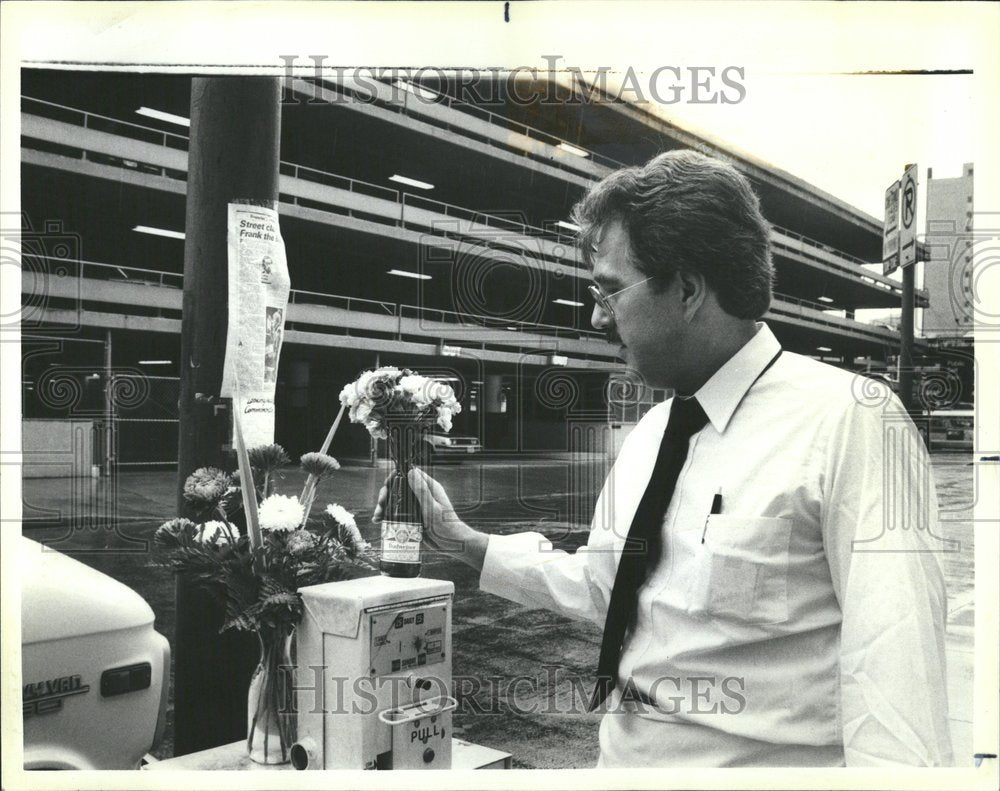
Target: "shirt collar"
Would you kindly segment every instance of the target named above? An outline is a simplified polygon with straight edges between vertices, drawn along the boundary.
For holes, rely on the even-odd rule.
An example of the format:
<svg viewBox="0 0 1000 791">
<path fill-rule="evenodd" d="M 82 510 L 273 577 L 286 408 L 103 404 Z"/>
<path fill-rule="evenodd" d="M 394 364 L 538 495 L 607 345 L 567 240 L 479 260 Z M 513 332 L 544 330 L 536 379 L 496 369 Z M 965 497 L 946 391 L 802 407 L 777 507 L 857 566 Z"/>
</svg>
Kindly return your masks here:
<svg viewBox="0 0 1000 791">
<path fill-rule="evenodd" d="M 698 400 L 716 431 L 722 433 L 745 395 L 762 371 L 782 347 L 765 322 L 758 322 L 756 334 L 714 374 L 694 395 Z"/>
</svg>

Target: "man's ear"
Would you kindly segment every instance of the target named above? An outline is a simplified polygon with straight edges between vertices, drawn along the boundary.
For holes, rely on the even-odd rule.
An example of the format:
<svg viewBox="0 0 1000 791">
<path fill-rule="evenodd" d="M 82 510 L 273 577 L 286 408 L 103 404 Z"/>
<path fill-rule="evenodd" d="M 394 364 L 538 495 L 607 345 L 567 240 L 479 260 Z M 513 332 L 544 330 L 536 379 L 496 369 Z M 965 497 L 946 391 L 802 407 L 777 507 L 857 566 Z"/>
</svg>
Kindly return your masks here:
<svg viewBox="0 0 1000 791">
<path fill-rule="evenodd" d="M 684 320 L 689 323 L 692 321 L 704 302 L 707 295 L 707 281 L 701 273 L 687 270 L 679 270 L 676 275 L 677 286 L 679 290 Z"/>
</svg>

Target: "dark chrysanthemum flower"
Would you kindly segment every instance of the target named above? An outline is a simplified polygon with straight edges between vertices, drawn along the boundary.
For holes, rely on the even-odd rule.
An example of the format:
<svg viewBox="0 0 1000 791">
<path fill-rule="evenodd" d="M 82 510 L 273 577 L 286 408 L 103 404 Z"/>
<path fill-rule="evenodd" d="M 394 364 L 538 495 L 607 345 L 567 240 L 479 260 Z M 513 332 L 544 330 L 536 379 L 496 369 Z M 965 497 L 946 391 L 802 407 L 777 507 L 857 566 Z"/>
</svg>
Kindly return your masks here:
<svg viewBox="0 0 1000 791">
<path fill-rule="evenodd" d="M 184 486 L 184 497 L 190 502 L 197 504 L 214 505 L 218 503 L 225 494 L 231 483 L 228 475 L 220 469 L 213 467 L 204 467 L 197 470 L 188 477 Z"/>
<path fill-rule="evenodd" d="M 167 521 L 157 528 L 154 534 L 154 542 L 161 544 L 176 544 L 185 533 L 192 535 L 197 531 L 197 525 L 189 519 L 183 518 L 176 518 Z"/>
<path fill-rule="evenodd" d="M 247 451 L 251 467 L 265 473 L 271 473 L 290 463 L 290 459 L 283 447 L 277 444 L 271 444 L 251 448 Z"/>
<path fill-rule="evenodd" d="M 315 538 L 312 533 L 304 529 L 300 529 L 289 534 L 286 545 L 286 547 L 290 554 L 297 555 L 312 549 L 315 545 Z"/>
<path fill-rule="evenodd" d="M 336 459 L 329 455 L 316 452 L 310 452 L 301 456 L 300 463 L 303 471 L 320 479 L 324 478 L 340 468 L 340 466 Z"/>
</svg>

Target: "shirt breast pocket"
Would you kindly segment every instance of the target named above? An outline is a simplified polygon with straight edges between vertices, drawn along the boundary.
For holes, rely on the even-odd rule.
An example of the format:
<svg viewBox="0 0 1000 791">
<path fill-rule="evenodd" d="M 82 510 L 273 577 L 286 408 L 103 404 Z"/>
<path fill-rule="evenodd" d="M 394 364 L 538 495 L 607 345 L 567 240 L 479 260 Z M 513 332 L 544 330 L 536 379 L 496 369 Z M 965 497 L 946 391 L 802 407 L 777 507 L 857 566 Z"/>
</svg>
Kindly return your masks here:
<svg viewBox="0 0 1000 791">
<path fill-rule="evenodd" d="M 711 515 L 704 531 L 705 543 L 700 544 L 701 535 L 697 535 L 692 572 L 689 578 L 687 610 L 691 615 L 708 616 L 745 624 L 777 624 L 788 620 L 788 595 L 789 545 L 793 521 L 781 518 L 747 517 L 724 515 Z"/>
</svg>

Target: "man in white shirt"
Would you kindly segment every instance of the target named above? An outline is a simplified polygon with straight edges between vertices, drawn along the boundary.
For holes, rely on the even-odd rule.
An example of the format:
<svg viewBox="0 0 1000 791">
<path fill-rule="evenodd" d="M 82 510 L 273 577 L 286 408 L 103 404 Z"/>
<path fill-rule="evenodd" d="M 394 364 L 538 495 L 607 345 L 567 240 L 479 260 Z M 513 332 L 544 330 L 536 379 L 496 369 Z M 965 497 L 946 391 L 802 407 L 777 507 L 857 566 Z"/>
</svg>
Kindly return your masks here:
<svg viewBox="0 0 1000 791">
<path fill-rule="evenodd" d="M 489 536 L 459 521 L 442 487 L 418 469 L 409 476 L 426 518 L 425 541 L 481 570 L 480 588 L 523 604 L 591 621 L 604 628 L 614 686 L 600 727 L 600 767 L 951 765 L 944 655 L 945 591 L 938 556 L 937 505 L 926 451 L 897 399 L 887 389 L 837 368 L 785 351 L 761 319 L 770 304 L 772 272 L 767 225 L 749 183 L 730 166 L 692 151 L 664 153 L 644 166 L 617 171 L 593 188 L 573 212 L 596 286 L 592 323 L 620 345 L 626 362 L 652 387 L 671 388 L 678 395 L 650 410 L 628 437 L 598 499 L 588 544 L 572 554 L 554 550 L 540 533 Z M 657 517 L 638 589 L 611 599 L 616 585 L 623 586 L 623 550 L 635 516 L 658 485 L 654 467 L 670 442 L 669 417 L 682 401 L 701 415 L 689 440 L 682 438 L 665 514 Z M 614 611 L 627 599 L 628 631 L 610 639 Z"/>
</svg>

